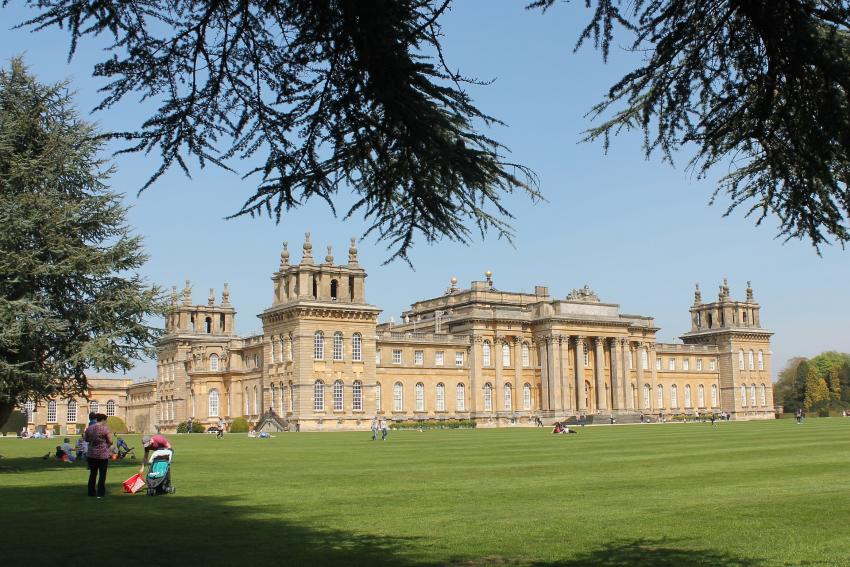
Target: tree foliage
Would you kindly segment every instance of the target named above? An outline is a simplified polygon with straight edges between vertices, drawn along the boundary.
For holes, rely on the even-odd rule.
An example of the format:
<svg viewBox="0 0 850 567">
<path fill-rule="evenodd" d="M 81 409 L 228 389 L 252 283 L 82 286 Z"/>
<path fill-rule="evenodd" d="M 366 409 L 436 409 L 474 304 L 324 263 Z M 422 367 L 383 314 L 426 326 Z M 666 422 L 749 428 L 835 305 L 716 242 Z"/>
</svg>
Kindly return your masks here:
<svg viewBox="0 0 850 567">
<path fill-rule="evenodd" d="M 42 14 L 30 22 L 37 29 L 57 25 L 71 30 L 72 53 L 84 35 L 110 34 L 114 40 L 111 57 L 96 66 L 95 75 L 110 78 L 101 108 L 111 107 L 132 91 L 159 102 L 159 108 L 137 131 L 114 134 L 131 142 L 126 151 L 159 151 L 163 162 L 147 185 L 175 164 L 188 173 L 187 156 L 226 167 L 230 158 L 249 159 L 262 151 L 264 163 L 245 174 L 259 176 L 259 187 L 236 215 L 267 213 L 279 222 L 283 213 L 315 197 L 325 201 L 332 209 L 341 186 L 350 187 L 358 198 L 345 216 L 361 212 L 396 255 L 405 258 L 418 232 L 430 243 L 443 237 L 465 242 L 470 234 L 466 221 L 510 239 L 509 211 L 502 203 L 503 193 L 520 190 L 536 197 L 536 178 L 529 168 L 505 160 L 503 146 L 479 132 L 476 127 L 499 122 L 474 106 L 462 85 L 472 81 L 448 69 L 442 59 L 438 18 L 450 3 L 424 0 L 314 0 L 201 2 L 184 0 L 122 2 L 61 0 L 31 2 Z"/>
<path fill-rule="evenodd" d="M 59 394 L 72 396 L 85 394 L 87 369 L 114 371 L 130 369 L 134 359 L 150 353 L 158 331 L 144 323 L 147 316 L 163 312 L 159 289 L 147 285 L 135 271 L 146 261 L 139 238 L 130 234 L 121 200 L 104 185 L 109 173 L 98 156 L 102 144 L 92 126 L 80 120 L 73 108 L 65 84 L 41 85 L 28 73 L 20 59 L 14 59 L 9 70 L 0 70 L 0 267 L 0 423 L 16 404 Z"/>
<path fill-rule="evenodd" d="M 792 358 L 780 374 L 774 389 L 775 399 L 788 411 L 792 412 L 801 407 L 809 411 L 815 409 L 826 408 L 836 410 L 840 408 L 850 407 L 850 354 L 831 351 L 827 351 L 809 359 L 800 357 Z"/>
<path fill-rule="evenodd" d="M 163 163 L 151 181 L 175 164 L 187 171 L 186 156 L 225 166 L 227 160 L 264 154 L 265 164 L 247 173 L 260 175 L 259 187 L 237 214 L 268 213 L 279 222 L 282 214 L 315 196 L 330 204 L 342 185 L 350 186 L 359 199 L 347 214 L 362 210 L 374 230 L 403 258 L 419 232 L 430 242 L 445 237 L 466 241 L 466 220 L 510 238 L 509 211 L 500 203 L 503 192 L 520 189 L 536 196 L 536 180 L 529 169 L 505 161 L 503 146 L 478 132 L 475 125 L 499 123 L 475 106 L 462 86 L 468 80 L 450 68 L 442 53 L 440 21 L 450 6 L 450 0 L 287 0 L 199 2 L 195 0 L 28 0 L 37 15 L 25 24 L 33 28 L 66 27 L 71 33 L 71 55 L 85 36 L 104 34 L 112 38 L 111 56 L 95 67 L 95 75 L 110 79 L 101 107 L 111 107 L 131 92 L 159 101 L 159 110 L 136 131 L 115 134 L 130 141 L 127 151 L 159 151 Z M 696 150 L 689 164 L 701 175 L 732 163 L 713 195 L 729 194 L 729 212 L 741 206 L 759 222 L 775 216 L 785 238 L 807 238 L 816 246 L 850 240 L 850 102 L 850 2 L 832 0 L 584 0 L 592 14 L 575 47 L 591 40 L 607 61 L 616 28 L 628 35 L 631 48 L 644 54 L 644 63 L 618 80 L 591 113 L 604 121 L 587 132 L 587 139 L 608 141 L 621 130 L 642 130 L 647 156 L 657 151 L 669 162 L 682 147 Z M 527 7 L 547 12 L 557 1 L 536 0 Z"/>
<path fill-rule="evenodd" d="M 731 170 L 721 181 L 714 195 L 727 193 L 731 203 L 725 214 L 742 205 L 759 223 L 774 214 L 780 222 L 780 235 L 789 238 L 808 238 L 816 247 L 834 240 L 844 245 L 850 238 L 847 221 L 850 216 L 850 107 L 850 2 L 829 0 L 633 0 L 625 13 L 614 0 L 587 1 L 597 6 L 593 20 L 579 41 L 592 37 L 607 57 L 616 24 L 634 32 L 633 49 L 646 53 L 645 63 L 612 86 L 606 98 L 593 109 L 593 116 L 606 116 L 605 122 L 589 131 L 588 139 L 602 138 L 607 148 L 611 134 L 633 129 L 643 131 L 646 155 L 658 151 L 672 163 L 674 151 L 691 146 L 697 150 L 689 164 L 702 176 L 719 164 L 731 163 Z M 547 10 L 555 0 L 540 0 L 533 5 Z"/>
</svg>

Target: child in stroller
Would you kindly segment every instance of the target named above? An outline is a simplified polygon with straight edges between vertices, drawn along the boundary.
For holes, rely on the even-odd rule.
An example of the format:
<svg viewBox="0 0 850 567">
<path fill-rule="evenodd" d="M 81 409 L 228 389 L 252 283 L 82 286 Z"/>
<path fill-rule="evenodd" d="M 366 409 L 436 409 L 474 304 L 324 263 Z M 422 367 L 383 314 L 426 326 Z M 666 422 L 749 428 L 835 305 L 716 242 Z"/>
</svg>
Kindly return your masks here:
<svg viewBox="0 0 850 567">
<path fill-rule="evenodd" d="M 145 463 L 149 463 L 149 469 L 145 480 L 147 487 L 147 493 L 151 496 L 159 494 L 173 494 L 176 490 L 171 484 L 171 463 L 173 459 L 173 450 L 167 439 L 163 435 L 143 436 L 143 445 L 145 449 L 144 459 L 139 472 L 143 475 Z"/>
</svg>

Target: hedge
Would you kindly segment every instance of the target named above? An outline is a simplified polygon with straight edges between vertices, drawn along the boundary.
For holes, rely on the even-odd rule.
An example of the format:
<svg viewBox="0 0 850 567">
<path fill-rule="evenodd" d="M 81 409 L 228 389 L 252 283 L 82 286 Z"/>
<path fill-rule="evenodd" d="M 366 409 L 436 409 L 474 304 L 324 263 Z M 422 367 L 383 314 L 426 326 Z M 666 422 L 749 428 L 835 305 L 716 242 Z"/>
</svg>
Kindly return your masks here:
<svg viewBox="0 0 850 567">
<path fill-rule="evenodd" d="M 118 433 L 123 434 L 128 433 L 128 428 L 124 421 L 119 417 L 115 416 L 111 416 L 107 418 L 106 424 L 110 431 L 114 433 Z"/>
<path fill-rule="evenodd" d="M 468 419 L 459 419 L 437 420 L 430 419 L 428 420 L 408 420 L 397 422 L 391 422 L 389 425 L 390 429 L 394 429 L 398 430 L 405 429 L 470 429 L 476 427 L 476 421 Z"/>
<path fill-rule="evenodd" d="M 235 417 L 230 424 L 229 433 L 247 433 L 249 429 L 248 423 L 246 419 L 242 417 Z"/>
<path fill-rule="evenodd" d="M 198 421 L 193 421 L 191 433 L 204 433 L 206 430 L 204 426 Z M 176 433 L 188 433 L 188 420 L 178 424 Z"/>
</svg>

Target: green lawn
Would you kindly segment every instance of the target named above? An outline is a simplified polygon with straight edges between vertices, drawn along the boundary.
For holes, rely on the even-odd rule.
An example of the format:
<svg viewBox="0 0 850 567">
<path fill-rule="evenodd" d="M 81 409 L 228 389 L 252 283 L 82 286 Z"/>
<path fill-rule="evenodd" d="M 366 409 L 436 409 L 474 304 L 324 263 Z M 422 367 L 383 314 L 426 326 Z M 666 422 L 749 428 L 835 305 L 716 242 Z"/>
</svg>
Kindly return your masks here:
<svg viewBox="0 0 850 567">
<path fill-rule="evenodd" d="M 220 441 L 208 435 L 173 436 L 175 496 L 121 495 L 120 483 L 132 474 L 139 461 L 122 462 L 109 467 L 109 497 L 99 500 L 85 497 L 86 469 L 38 458 L 58 441 L 0 439 L 0 556 L 4 565 L 90 565 L 93 549 L 122 565 L 344 565 L 539 565 L 543 566 L 706 565 L 850 565 L 850 450 L 850 421 L 836 418 L 794 422 L 644 425 L 584 428 L 579 435 L 553 436 L 548 429 L 519 429 L 391 432 L 387 442 L 371 442 L 368 433 L 289 433 L 265 441 L 233 434 Z"/>
</svg>

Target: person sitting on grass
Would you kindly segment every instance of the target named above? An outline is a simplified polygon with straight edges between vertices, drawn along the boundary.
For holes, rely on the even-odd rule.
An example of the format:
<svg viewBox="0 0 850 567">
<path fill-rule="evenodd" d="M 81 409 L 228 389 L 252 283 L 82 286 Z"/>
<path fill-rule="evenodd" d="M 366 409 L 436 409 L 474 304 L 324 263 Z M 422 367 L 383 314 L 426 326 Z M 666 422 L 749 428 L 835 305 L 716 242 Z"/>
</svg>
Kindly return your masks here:
<svg viewBox="0 0 850 567">
<path fill-rule="evenodd" d="M 82 436 L 78 440 L 75 447 L 76 455 L 77 459 L 85 459 L 87 452 L 87 444 Z"/>
<path fill-rule="evenodd" d="M 152 436 L 143 436 L 142 443 L 145 450 L 144 457 L 142 461 L 142 464 L 139 470 L 139 474 L 143 476 L 145 464 L 147 463 L 149 453 L 161 449 L 168 449 L 174 451 L 166 437 L 160 434 L 157 434 Z"/>
<path fill-rule="evenodd" d="M 68 462 L 73 462 L 75 459 L 73 448 L 70 443 L 70 438 L 64 438 L 63 442 L 60 446 L 61 450 L 64 455 L 63 461 Z"/>
</svg>

